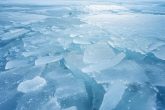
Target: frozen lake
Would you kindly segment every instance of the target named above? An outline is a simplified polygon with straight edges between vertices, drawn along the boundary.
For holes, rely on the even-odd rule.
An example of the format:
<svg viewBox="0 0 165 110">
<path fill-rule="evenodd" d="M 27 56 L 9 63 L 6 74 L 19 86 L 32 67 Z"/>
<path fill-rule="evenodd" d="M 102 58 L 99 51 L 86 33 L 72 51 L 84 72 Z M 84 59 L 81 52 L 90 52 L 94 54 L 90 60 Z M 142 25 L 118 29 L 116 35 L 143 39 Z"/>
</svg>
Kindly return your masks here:
<svg viewBox="0 0 165 110">
<path fill-rule="evenodd" d="M 0 110 L 165 110 L 165 1 L 155 1 L 143 0 L 131 2 L 128 0 L 124 2 L 112 0 L 82 1 L 52 1 L 48 0 L 32 1 L 10 0 L 4 1 L 0 0 L 0 5 Z"/>
</svg>

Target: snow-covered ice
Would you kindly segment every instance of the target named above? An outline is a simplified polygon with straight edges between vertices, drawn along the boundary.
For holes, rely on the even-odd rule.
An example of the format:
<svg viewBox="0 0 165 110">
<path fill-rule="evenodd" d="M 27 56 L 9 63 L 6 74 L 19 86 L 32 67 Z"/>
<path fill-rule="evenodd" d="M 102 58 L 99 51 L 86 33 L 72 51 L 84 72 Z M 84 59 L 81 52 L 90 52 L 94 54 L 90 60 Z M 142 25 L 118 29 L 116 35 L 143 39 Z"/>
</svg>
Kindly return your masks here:
<svg viewBox="0 0 165 110">
<path fill-rule="evenodd" d="M 26 93 L 35 91 L 41 88 L 45 85 L 46 85 L 46 80 L 41 77 L 37 76 L 36 77 L 30 80 L 28 80 L 21 82 L 18 86 L 17 90 L 20 92 Z"/>
</svg>

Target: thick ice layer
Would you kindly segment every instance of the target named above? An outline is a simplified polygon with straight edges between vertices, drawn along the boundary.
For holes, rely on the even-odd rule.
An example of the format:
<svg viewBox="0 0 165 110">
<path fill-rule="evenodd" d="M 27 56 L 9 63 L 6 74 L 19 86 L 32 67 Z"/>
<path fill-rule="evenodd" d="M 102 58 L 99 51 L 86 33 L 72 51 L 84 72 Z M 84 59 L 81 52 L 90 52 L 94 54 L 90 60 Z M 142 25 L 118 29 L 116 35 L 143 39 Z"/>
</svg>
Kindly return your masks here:
<svg viewBox="0 0 165 110">
<path fill-rule="evenodd" d="M 55 62 L 61 60 L 62 58 L 62 56 L 60 55 L 58 56 L 47 56 L 38 58 L 35 62 L 35 65 L 43 65 L 49 63 Z"/>
<path fill-rule="evenodd" d="M 116 107 L 122 98 L 123 95 L 127 87 L 126 88 L 126 83 L 122 81 L 118 80 L 114 81 L 112 81 L 110 86 L 104 96 L 104 98 L 102 104 L 100 108 L 100 110 L 113 110 L 115 107 L 116 109 Z"/>
<path fill-rule="evenodd" d="M 41 88 L 46 85 L 46 80 L 43 78 L 39 76 L 36 76 L 36 77 L 30 80 L 28 80 L 21 82 L 18 86 L 17 90 L 20 92 L 26 93 L 35 91 Z"/>
</svg>

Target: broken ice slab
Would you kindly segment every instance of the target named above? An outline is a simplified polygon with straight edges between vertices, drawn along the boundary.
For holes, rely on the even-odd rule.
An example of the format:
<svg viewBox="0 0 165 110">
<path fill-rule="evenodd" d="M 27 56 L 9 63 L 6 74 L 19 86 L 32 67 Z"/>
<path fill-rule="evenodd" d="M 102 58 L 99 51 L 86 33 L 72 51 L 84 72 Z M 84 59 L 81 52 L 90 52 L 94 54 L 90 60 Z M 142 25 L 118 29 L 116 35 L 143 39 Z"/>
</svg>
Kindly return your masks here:
<svg viewBox="0 0 165 110">
<path fill-rule="evenodd" d="M 155 88 L 148 84 L 135 84 L 137 83 L 129 85 L 127 89 L 125 91 L 125 93 L 124 93 L 122 98 L 114 110 L 122 110 L 120 109 L 127 110 L 155 110 L 157 109 L 156 102 L 156 93 Z"/>
<path fill-rule="evenodd" d="M 49 63 L 56 62 L 62 59 L 64 57 L 61 55 L 57 55 L 59 56 L 50 56 L 40 57 L 35 60 L 35 65 L 44 65 Z"/>
<path fill-rule="evenodd" d="M 124 59 L 125 55 L 124 53 L 120 53 L 118 54 L 114 57 L 104 61 L 94 64 L 90 64 L 83 68 L 82 71 L 85 73 L 99 72 L 106 69 L 110 68 L 118 64 Z"/>
<path fill-rule="evenodd" d="M 17 90 L 20 92 L 27 93 L 35 91 L 40 89 L 44 86 L 46 85 L 46 80 L 43 78 L 39 76 L 38 76 L 34 77 L 34 78 L 30 80 L 26 80 L 22 82 L 18 85 Z"/>
<path fill-rule="evenodd" d="M 110 68 L 116 65 L 122 61 L 124 59 L 125 55 L 124 53 L 114 54 L 116 53 L 110 54 L 113 52 L 110 50 L 109 54 L 100 53 L 99 50 L 100 50 L 102 49 L 98 49 L 98 52 L 96 51 L 95 53 L 97 54 L 93 54 L 92 51 L 94 50 L 90 50 L 90 51 L 88 54 L 89 54 L 89 55 L 88 57 L 86 52 L 86 54 L 84 57 L 82 53 L 71 52 L 70 54 L 69 54 L 64 58 L 66 62 L 66 65 L 71 68 L 77 70 L 75 71 L 80 71 L 86 73 L 99 72 L 106 69 Z M 92 64 L 87 64 L 83 62 L 87 62 Z M 116 56 L 113 55 L 115 54 Z M 107 51 L 109 51 L 108 49 Z M 92 53 L 90 54 L 89 53 Z M 109 56 L 110 55 L 112 56 Z M 98 59 L 100 60 L 97 60 Z M 84 60 L 86 61 L 83 61 Z"/>
<path fill-rule="evenodd" d="M 114 110 L 114 109 L 118 104 L 122 98 L 125 91 L 127 87 L 126 83 L 123 81 L 117 80 L 113 80 L 115 81 L 111 81 L 111 86 L 110 84 L 106 93 L 105 92 L 104 98 L 101 105 L 100 110 Z"/>
<path fill-rule="evenodd" d="M 87 48 L 85 48 L 83 60 L 85 63 L 99 63 L 104 61 L 109 60 L 115 57 L 116 54 L 115 53 L 113 49 L 105 42 L 101 42 L 99 43 L 98 43 L 87 46 Z"/>
<path fill-rule="evenodd" d="M 18 68 L 27 66 L 31 64 L 28 60 L 22 59 L 19 60 L 19 59 L 15 60 L 11 60 L 6 63 L 5 69 L 7 69 Z"/>
<path fill-rule="evenodd" d="M 101 42 L 87 46 L 87 48 L 85 48 L 83 60 L 85 64 L 86 62 L 86 67 L 85 67 L 81 70 L 86 73 L 94 72 L 98 72 L 105 69 L 110 68 L 116 65 L 122 61 L 124 59 L 125 55 L 123 52 L 117 54 L 113 49 L 113 48 L 109 46 L 106 42 Z"/>
<path fill-rule="evenodd" d="M 146 74 L 145 75 L 145 70 L 143 69 L 141 65 L 140 65 L 134 61 L 130 60 L 124 60 L 117 65 L 113 67 L 106 70 L 104 70 L 100 73 L 94 74 L 94 79 L 98 82 L 96 83 L 106 84 L 104 83 L 109 84 L 111 81 L 116 80 L 120 80 L 125 81 L 131 83 L 137 82 L 140 83 L 148 82 L 149 80 Z"/>
<path fill-rule="evenodd" d="M 74 70 L 78 71 L 82 71 L 80 70 L 85 67 L 86 64 L 84 64 L 83 59 L 83 54 L 82 53 L 74 52 L 75 51 L 71 52 L 67 55 L 66 55 L 64 59 L 65 59 L 66 66 L 69 68 L 72 68 L 72 72 Z"/>
<path fill-rule="evenodd" d="M 161 46 L 154 50 L 153 53 L 156 57 L 162 60 L 165 60 L 165 45 Z"/>
<path fill-rule="evenodd" d="M 10 30 L 7 32 L 1 35 L 0 34 L 0 39 L 3 40 L 9 40 L 17 38 L 24 34 L 28 32 L 30 30 L 24 29 L 19 28 L 21 29 L 16 29 Z"/>
</svg>

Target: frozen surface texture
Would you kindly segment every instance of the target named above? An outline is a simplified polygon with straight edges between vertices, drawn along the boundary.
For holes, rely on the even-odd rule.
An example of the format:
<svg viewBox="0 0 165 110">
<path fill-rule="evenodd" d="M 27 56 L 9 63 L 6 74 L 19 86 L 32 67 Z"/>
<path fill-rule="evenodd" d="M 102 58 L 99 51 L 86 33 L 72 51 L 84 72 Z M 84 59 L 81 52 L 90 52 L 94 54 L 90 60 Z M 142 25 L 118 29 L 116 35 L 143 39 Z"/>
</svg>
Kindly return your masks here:
<svg viewBox="0 0 165 110">
<path fill-rule="evenodd" d="M 0 0 L 0 110 L 165 110 L 165 1 L 161 0 L 107 0 L 84 0 L 80 1 L 74 0 L 7 0 Z"/>
</svg>

